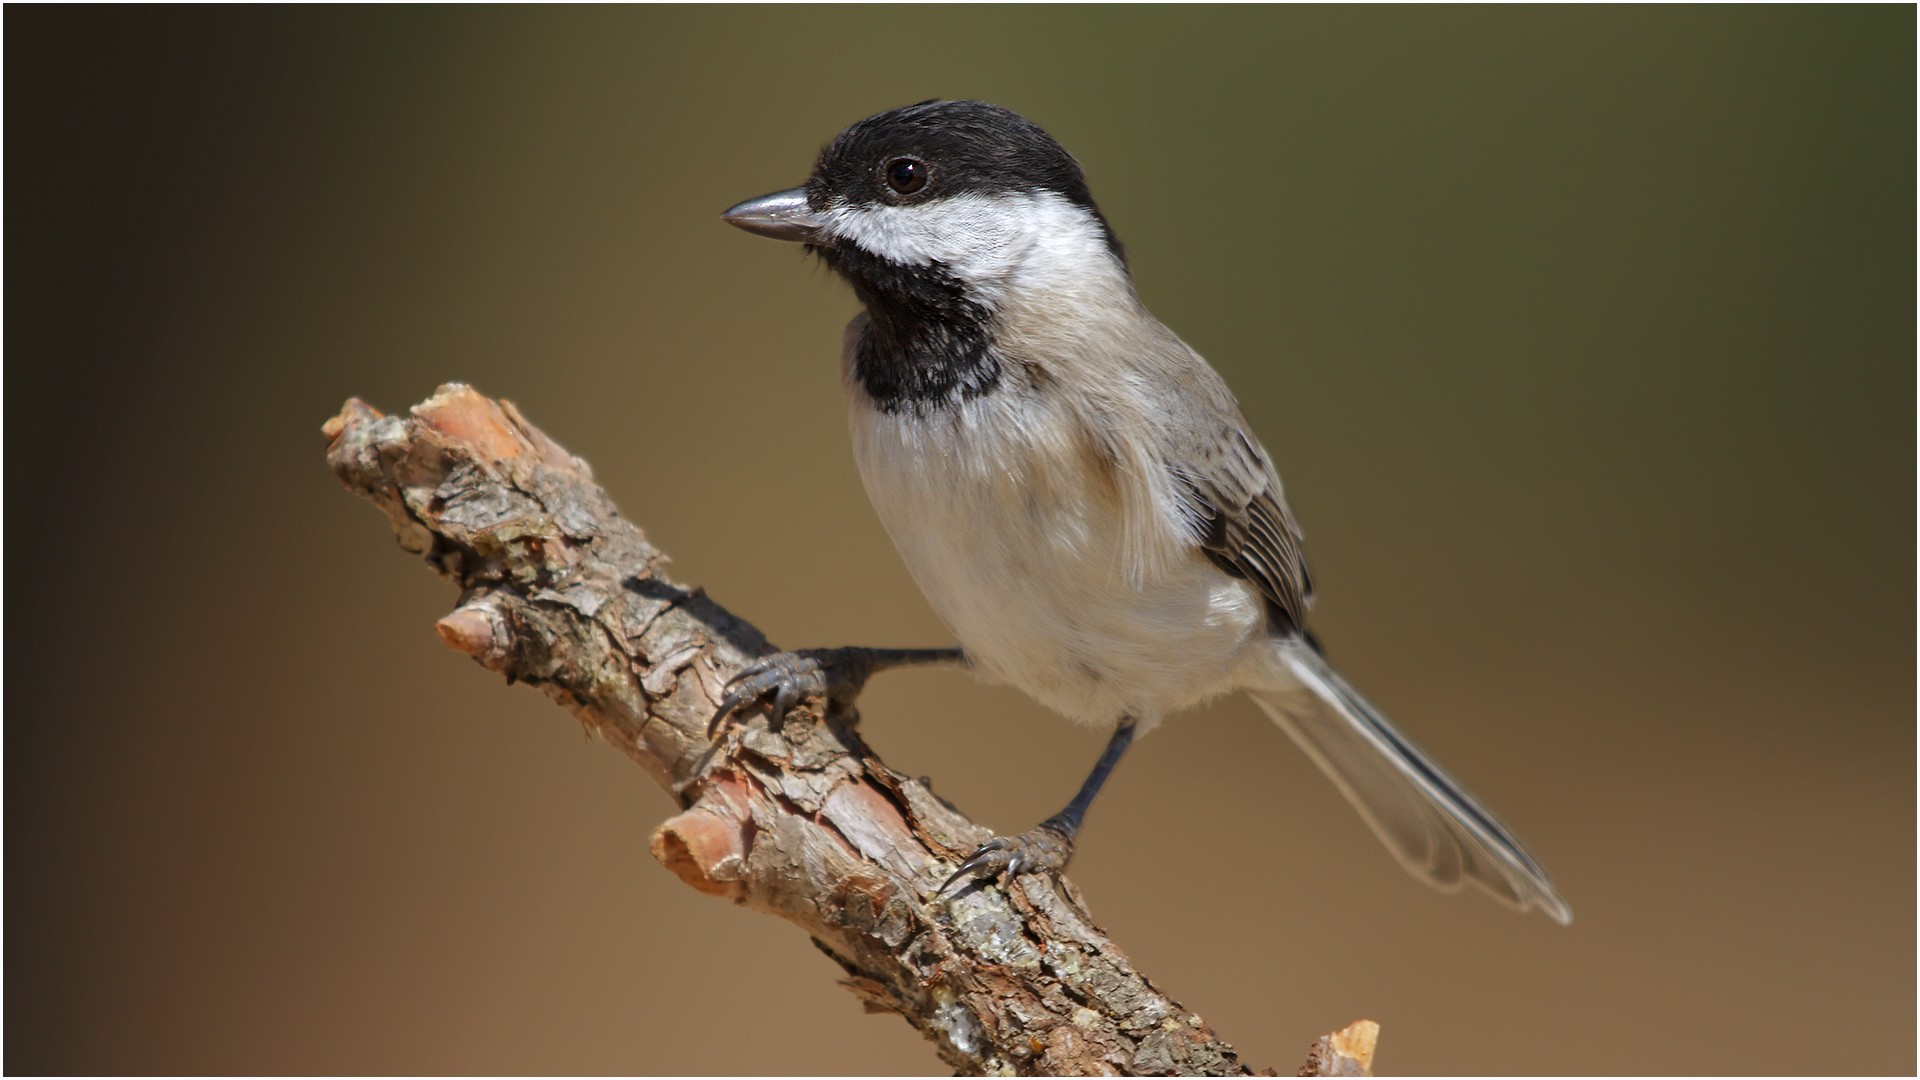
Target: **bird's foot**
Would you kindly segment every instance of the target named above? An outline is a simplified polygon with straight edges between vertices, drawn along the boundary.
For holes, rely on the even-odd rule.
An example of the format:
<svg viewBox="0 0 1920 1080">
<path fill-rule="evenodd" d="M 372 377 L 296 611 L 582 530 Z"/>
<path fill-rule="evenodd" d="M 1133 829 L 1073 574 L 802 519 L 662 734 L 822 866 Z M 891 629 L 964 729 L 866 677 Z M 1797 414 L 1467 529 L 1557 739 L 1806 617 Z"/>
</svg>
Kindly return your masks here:
<svg viewBox="0 0 1920 1080">
<path fill-rule="evenodd" d="M 980 847 L 960 865 L 935 894 L 942 895 L 963 879 L 989 879 L 1003 876 L 1010 883 L 1018 874 L 1040 872 L 1057 873 L 1063 870 L 1074 853 L 1076 829 L 1055 817 L 1024 833 L 1009 837 L 995 837 Z"/>
<path fill-rule="evenodd" d="M 795 706 L 806 700 L 821 700 L 823 708 L 829 703 L 850 704 L 875 669 L 871 649 L 856 648 L 816 649 L 777 653 L 760 659 L 742 669 L 725 687 L 721 702 L 709 724 L 709 738 L 715 736 L 729 717 L 766 698 L 770 703 L 769 717 L 777 726 Z"/>
</svg>

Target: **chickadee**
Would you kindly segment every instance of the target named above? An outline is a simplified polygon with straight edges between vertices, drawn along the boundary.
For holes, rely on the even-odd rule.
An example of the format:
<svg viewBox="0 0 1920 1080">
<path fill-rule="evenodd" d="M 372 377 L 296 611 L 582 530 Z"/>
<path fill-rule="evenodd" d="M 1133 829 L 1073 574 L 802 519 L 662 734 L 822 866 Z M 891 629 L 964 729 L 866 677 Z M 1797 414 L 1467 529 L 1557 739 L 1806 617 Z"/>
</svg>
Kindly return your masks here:
<svg viewBox="0 0 1920 1080">
<path fill-rule="evenodd" d="M 959 650 L 830 649 L 781 654 L 753 666 L 731 685 L 714 721 L 767 697 L 777 716 L 809 694 L 848 702 L 874 671 L 907 664 L 955 663 L 1018 688 L 1071 719 L 1113 729 L 1102 757 L 1066 809 L 1024 834 L 990 840 L 949 878 L 1059 870 L 1069 860 L 1087 808 L 1132 741 L 1173 712 L 1232 690 L 1246 691 L 1319 766 L 1408 871 L 1445 890 L 1469 881 L 1517 909 L 1538 908 L 1563 925 L 1572 915 L 1539 864 L 1510 833 L 1330 668 L 1304 622 L 1314 594 L 1297 527 L 1274 468 L 1220 375 L 1141 304 L 1120 242 L 1094 202 L 1078 163 L 1042 129 L 1007 109 L 980 102 L 931 101 L 878 114 L 848 127 L 823 150 L 805 186 L 736 204 L 723 219 L 757 235 L 801 243 L 850 284 L 865 308 L 844 331 L 842 367 L 854 452 L 870 500 L 921 590 L 960 642 Z"/>
</svg>

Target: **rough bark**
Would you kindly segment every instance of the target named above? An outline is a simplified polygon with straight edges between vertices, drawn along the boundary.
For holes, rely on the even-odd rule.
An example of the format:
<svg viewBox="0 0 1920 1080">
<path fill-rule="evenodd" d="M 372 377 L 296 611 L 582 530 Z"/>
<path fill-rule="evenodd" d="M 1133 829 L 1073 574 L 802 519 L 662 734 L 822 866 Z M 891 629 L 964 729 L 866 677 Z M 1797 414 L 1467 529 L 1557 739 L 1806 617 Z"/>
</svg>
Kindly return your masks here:
<svg viewBox="0 0 1920 1080">
<path fill-rule="evenodd" d="M 1203 1019 L 1164 995 L 1095 924 L 1072 883 L 1038 874 L 934 896 L 954 864 L 991 835 L 916 781 L 888 769 L 855 733 L 853 714 L 808 703 L 777 724 L 756 706 L 712 741 L 706 732 L 723 684 L 747 661 L 773 651 L 760 631 L 660 572 L 666 559 L 594 484 L 589 467 L 525 421 L 513 406 L 454 383 L 403 416 L 384 416 L 356 398 L 325 426 L 329 463 L 343 484 L 384 510 L 402 545 L 460 586 L 459 604 L 435 627 L 446 644 L 513 680 L 536 685 L 593 733 L 631 758 L 676 799 L 681 811 L 654 830 L 651 853 L 689 886 L 795 923 L 846 972 L 843 983 L 871 1010 L 898 1013 L 933 1042 L 944 1062 L 965 1073 L 1063 1075 L 1114 1073 L 1248 1074 L 1249 1070 Z M 1302 1074 L 1365 1070 L 1373 1038 L 1356 1056 L 1350 1030 L 1321 1039 Z"/>
</svg>

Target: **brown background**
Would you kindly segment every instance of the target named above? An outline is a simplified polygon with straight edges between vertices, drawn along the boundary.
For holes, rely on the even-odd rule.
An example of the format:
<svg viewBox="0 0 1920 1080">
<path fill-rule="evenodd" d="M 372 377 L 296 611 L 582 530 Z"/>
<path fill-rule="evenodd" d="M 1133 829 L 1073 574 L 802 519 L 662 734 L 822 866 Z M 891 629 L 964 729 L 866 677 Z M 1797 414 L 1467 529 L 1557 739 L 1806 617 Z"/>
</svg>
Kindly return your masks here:
<svg viewBox="0 0 1920 1080">
<path fill-rule="evenodd" d="M 323 468 L 318 427 L 350 393 L 398 409 L 454 378 L 507 397 L 580 454 L 693 581 L 789 645 L 945 641 L 866 507 L 846 446 L 833 358 L 851 296 L 797 253 L 725 228 L 722 207 L 801 180 L 817 147 L 851 119 L 928 96 L 984 96 L 1034 116 L 1080 156 L 1157 312 L 1225 372 L 1285 473 L 1322 590 L 1316 623 L 1340 667 L 1527 838 L 1576 907 L 1570 930 L 1410 882 L 1295 750 L 1243 700 L 1175 719 L 1129 759 L 1093 816 L 1074 872 L 1099 918 L 1158 981 L 1262 1063 L 1290 1068 L 1314 1034 L 1362 1015 L 1383 1021 L 1387 1072 L 1911 1072 L 1914 1068 L 1914 13 L 1912 9 L 823 10 L 8 10 L 6 16 L 6 1069 L 11 1072 L 931 1072 L 938 1063 L 898 1019 L 866 1017 L 799 933 L 694 894 L 644 853 L 669 800 L 531 690 L 508 689 L 439 645 L 429 627 L 454 599 Z M 992 826 L 1019 828 L 1058 808 L 1099 744 L 1009 691 L 926 672 L 884 678 L 865 701 L 872 743 Z"/>
</svg>

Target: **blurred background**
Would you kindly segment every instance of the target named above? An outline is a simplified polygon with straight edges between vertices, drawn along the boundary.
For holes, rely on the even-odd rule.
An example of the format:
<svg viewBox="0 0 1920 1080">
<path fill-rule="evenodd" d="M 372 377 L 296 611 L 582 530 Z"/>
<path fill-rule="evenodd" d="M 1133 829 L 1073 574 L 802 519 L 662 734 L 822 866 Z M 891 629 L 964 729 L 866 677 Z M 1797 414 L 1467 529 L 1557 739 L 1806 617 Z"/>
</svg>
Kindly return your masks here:
<svg viewBox="0 0 1920 1080">
<path fill-rule="evenodd" d="M 1911 1073 L 1915 1068 L 1915 14 L 1912 8 L 618 9 L 121 10 L 8 7 L 6 23 L 6 1071 L 18 1073 L 937 1073 L 937 1058 L 898 1018 L 866 1016 L 799 931 L 694 893 L 646 855 L 670 799 L 551 704 L 442 648 L 431 628 L 455 596 L 329 475 L 318 428 L 350 394 L 398 411 L 454 379 L 506 398 L 578 454 L 675 561 L 672 569 L 792 646 L 947 642 L 869 511 L 847 448 L 835 355 L 852 296 L 798 252 L 724 227 L 723 207 L 801 181 L 820 145 L 853 119 L 926 97 L 985 97 L 1032 116 L 1081 158 L 1153 309 L 1224 372 L 1285 475 L 1320 589 L 1316 627 L 1343 671 L 1514 827 L 1550 868 L 1577 913 L 1570 929 L 1412 882 L 1277 730 L 1241 699 L 1175 718 L 1131 757 L 1094 813 L 1073 871 L 1097 917 L 1155 979 L 1263 1066 L 1293 1069 L 1313 1036 L 1363 1015 L 1382 1021 L 1385 1073 Z M 942 672 L 884 677 L 863 701 L 871 744 L 992 827 L 1022 829 L 1065 801 L 1101 744 L 1013 692 Z"/>
</svg>

